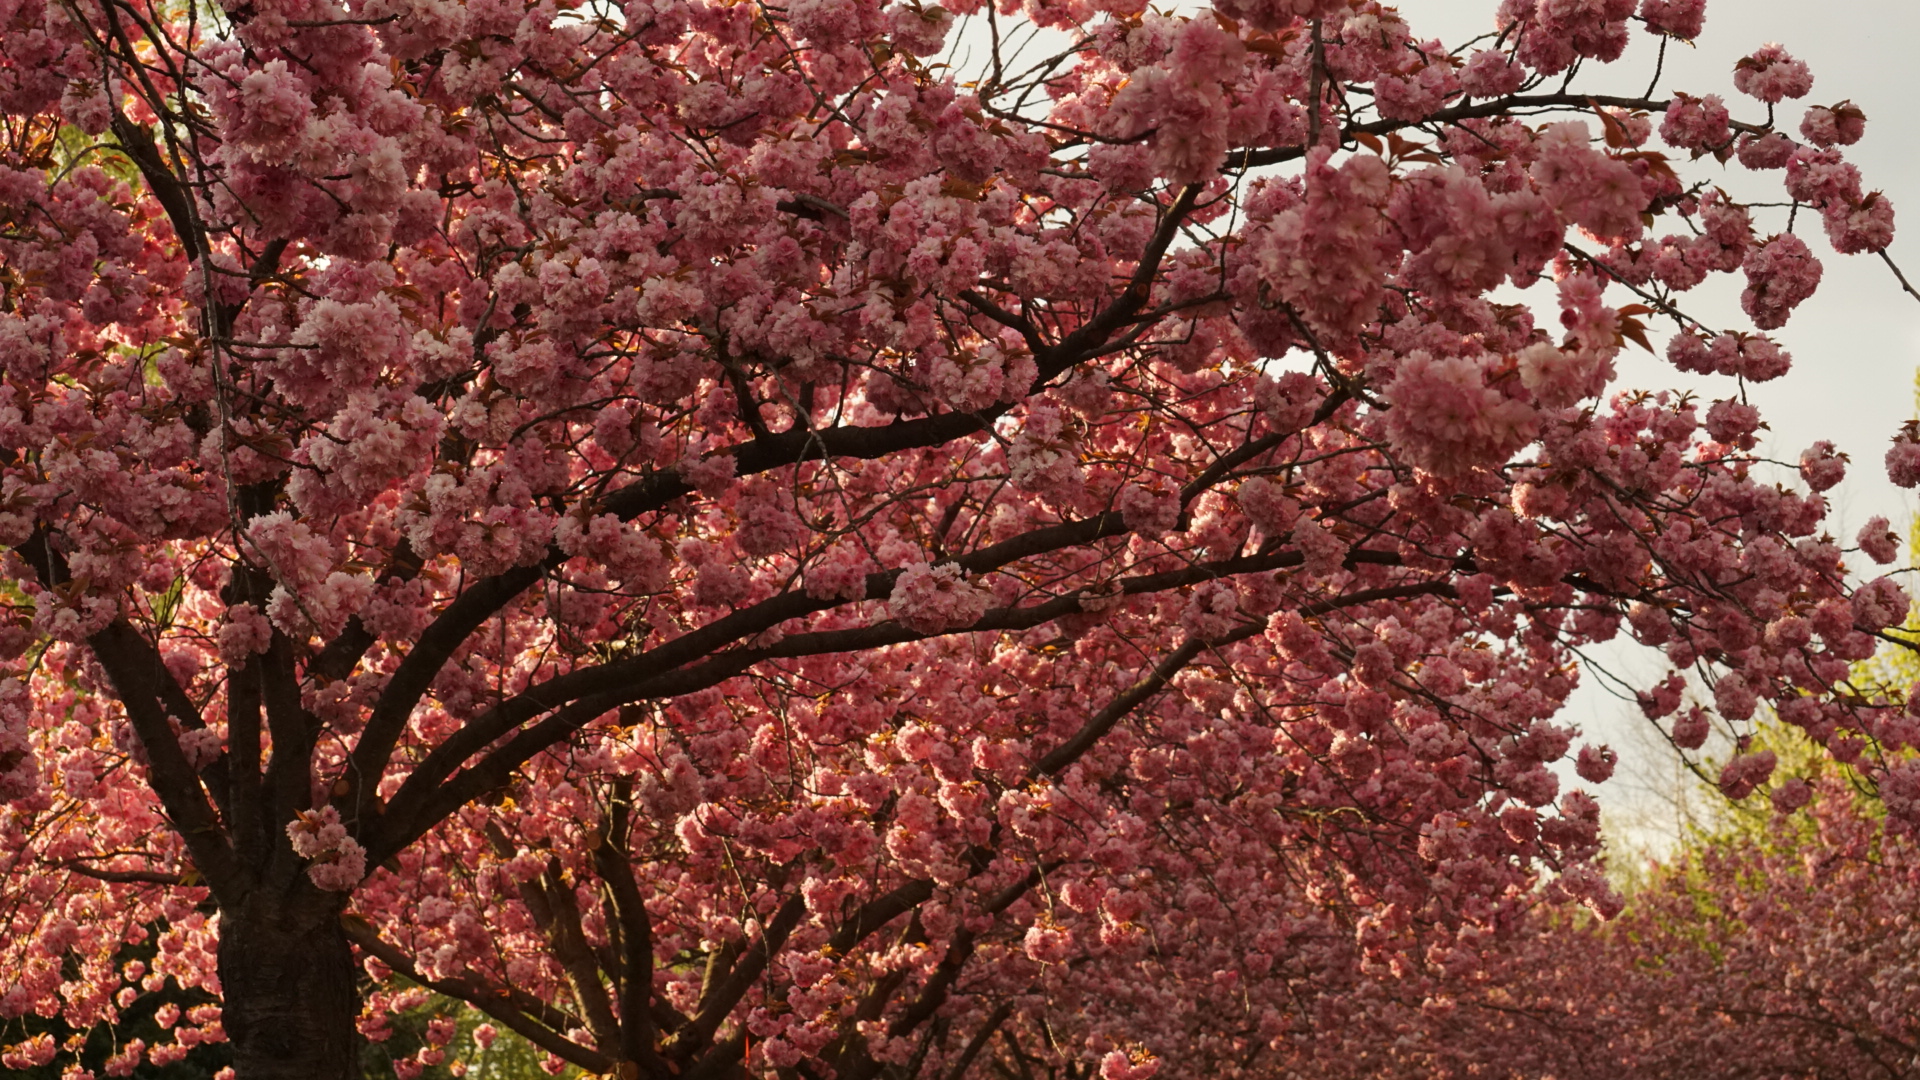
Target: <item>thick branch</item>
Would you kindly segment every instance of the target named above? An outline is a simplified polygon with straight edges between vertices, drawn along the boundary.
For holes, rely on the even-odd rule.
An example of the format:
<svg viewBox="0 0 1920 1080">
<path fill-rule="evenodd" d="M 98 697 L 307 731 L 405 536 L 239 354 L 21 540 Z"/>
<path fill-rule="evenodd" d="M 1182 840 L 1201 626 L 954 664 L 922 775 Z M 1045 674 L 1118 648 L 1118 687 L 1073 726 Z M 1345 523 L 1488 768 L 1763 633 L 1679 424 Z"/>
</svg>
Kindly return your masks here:
<svg viewBox="0 0 1920 1080">
<path fill-rule="evenodd" d="M 617 1064 L 612 1057 L 578 1045 L 554 1029 L 566 1025 L 570 1018 L 558 1013 L 538 1020 L 504 992 L 492 992 L 469 979 L 431 979 L 422 974 L 403 951 L 381 939 L 370 923 L 358 916 L 344 915 L 341 920 L 350 940 L 363 951 L 410 980 L 438 993 L 464 1001 L 497 1020 L 541 1048 L 592 1073 L 610 1073 Z M 545 1008 L 534 1002 L 535 1012 Z"/>
<path fill-rule="evenodd" d="M 1012 1012 L 1012 1004 L 1002 1004 L 992 1012 L 968 1043 L 945 1074 L 945 1080 L 962 1080 L 972 1063 Z"/>
<path fill-rule="evenodd" d="M 1040 604 L 993 610 L 977 623 L 936 634 L 916 632 L 892 620 L 865 627 L 791 635 L 772 646 L 723 652 L 683 668 L 662 660 L 678 652 L 672 643 L 635 658 L 561 676 L 477 718 L 428 756 L 394 795 L 386 821 L 364 841 L 378 861 L 401 849 L 437 821 L 484 792 L 501 786 L 522 763 L 606 712 L 633 701 L 674 696 L 717 684 L 762 661 L 868 649 L 956 633 L 1026 629 L 1083 610 L 1084 593 L 1078 591 Z M 1294 566 L 1302 562 L 1299 552 L 1289 550 L 1124 579 L 1119 584 L 1124 594 L 1160 591 L 1225 576 Z M 530 716 L 558 708 L 545 719 L 524 729 L 456 777 L 452 774 L 466 755 L 485 747 Z M 567 705 L 561 691 L 584 694 Z"/>
<path fill-rule="evenodd" d="M 1195 658 L 1208 644 L 1199 639 L 1191 637 L 1166 657 L 1148 674 L 1118 696 L 1084 725 L 1076 734 L 1047 754 L 1033 766 L 1033 774 L 1049 776 L 1057 775 L 1079 759 L 1121 719 L 1165 686 L 1169 680 Z M 1264 624 L 1252 623 L 1237 630 L 1218 643 L 1224 644 L 1248 638 L 1264 630 Z"/>
<path fill-rule="evenodd" d="M 149 760 L 149 781 L 186 844 L 194 864 L 223 903 L 237 896 L 248 884 L 245 870 L 237 863 L 200 779 L 186 758 L 161 703 L 165 695 L 162 684 L 173 682 L 151 647 L 125 620 L 116 620 L 89 638 L 88 643 L 105 669 Z"/>
<path fill-rule="evenodd" d="M 464 730 L 430 756 L 396 794 L 381 828 L 365 842 L 377 862 L 404 848 L 432 825 L 478 796 L 505 784 L 523 763 L 609 711 L 635 701 L 673 697 L 714 686 L 764 661 L 858 651 L 961 633 L 1028 629 L 1067 615 L 1082 613 L 1092 596 L 1078 591 L 1040 604 L 991 610 L 978 622 L 939 633 L 920 633 L 891 620 L 863 627 L 791 635 L 772 645 L 723 652 L 697 664 L 649 676 L 626 669 L 633 680 L 576 700 L 521 731 L 455 777 L 445 762 L 433 770 L 434 758 L 468 735 Z M 1123 595 L 1157 592 L 1233 575 L 1275 570 L 1301 564 L 1298 551 L 1283 550 L 1124 579 L 1117 583 Z M 1350 552 L 1348 563 L 1399 564 L 1398 554 L 1363 549 Z M 1396 587 L 1327 601 L 1335 607 L 1408 594 Z M 1422 593 L 1435 591 L 1430 584 L 1413 587 Z"/>
<path fill-rule="evenodd" d="M 1577 93 L 1553 93 L 1532 95 L 1516 95 L 1439 110 L 1419 120 L 1382 120 L 1347 126 L 1342 132 L 1343 142 L 1358 134 L 1382 135 L 1423 124 L 1454 124 L 1473 119 L 1486 119 L 1513 115 L 1516 110 L 1535 108 L 1568 108 L 1588 110 L 1600 105 L 1662 113 L 1670 103 L 1666 100 Z M 1256 150 L 1238 150 L 1230 153 L 1223 171 L 1234 172 L 1301 159 L 1305 156 L 1305 146 L 1287 146 Z M 1747 126 L 1735 124 L 1736 130 Z"/>
<path fill-rule="evenodd" d="M 299 811 L 309 809 L 312 801 L 312 756 L 319 729 L 318 720 L 304 708 L 291 642 L 282 632 L 274 631 L 267 653 L 258 658 L 256 665 L 260 673 L 267 728 L 272 741 L 272 753 L 266 765 L 263 787 L 268 818 L 261 823 L 271 830 L 292 820 Z M 302 873 L 303 861 L 294 856 L 290 848 L 281 843 L 272 850 L 285 856 L 278 867 L 283 877 Z"/>
<path fill-rule="evenodd" d="M 399 664 L 377 702 L 351 756 L 350 775 L 363 778 L 354 790 L 354 820 L 365 822 L 372 814 L 377 784 L 413 710 L 449 658 L 476 629 L 542 576 L 544 565 L 516 568 L 480 582 L 459 595 L 422 633 L 414 647 Z"/>
<path fill-rule="evenodd" d="M 908 882 L 891 891 L 864 904 L 835 930 L 828 943 L 835 952 L 843 954 L 894 919 L 911 911 L 933 895 L 934 883 L 927 879 L 917 879 Z"/>
<path fill-rule="evenodd" d="M 1182 188 L 1163 213 L 1158 226 L 1143 250 L 1127 288 L 1115 302 L 1061 340 L 1048 357 L 1038 357 L 1042 382 L 1059 374 L 1105 344 L 1109 336 L 1144 309 L 1151 295 L 1152 284 L 1159 272 L 1160 264 L 1203 190 L 1202 185 L 1190 184 Z"/>
<path fill-rule="evenodd" d="M 674 1039 L 668 1050 L 683 1055 L 711 1039 L 721 1023 L 760 977 L 773 956 L 781 948 L 806 911 L 804 901 L 797 895 L 788 899 L 775 913 L 759 938 L 741 950 L 739 959 L 725 976 L 703 994 L 696 1014 Z"/>
<path fill-rule="evenodd" d="M 116 109 L 110 121 L 111 129 L 123 151 L 140 172 L 149 189 L 165 211 L 183 248 L 183 253 L 189 263 L 197 260 L 204 251 L 204 244 L 198 230 L 187 191 L 163 160 L 152 136 L 146 128 L 133 123 Z M 210 293 L 213 287 L 210 281 L 207 286 Z"/>
<path fill-rule="evenodd" d="M 189 883 L 185 875 L 155 871 L 120 871 L 96 869 L 77 862 L 70 861 L 62 864 L 62 869 L 103 882 L 119 884 L 142 884 L 171 887 L 185 886 Z"/>
<path fill-rule="evenodd" d="M 263 708 L 259 658 L 250 656 L 246 661 L 228 669 L 228 727 L 229 829 L 237 852 L 244 862 L 257 866 L 271 844 L 261 800 L 261 729 Z"/>
<path fill-rule="evenodd" d="M 593 852 L 596 871 L 607 884 L 623 947 L 623 969 L 620 974 L 620 1052 L 623 1058 L 647 1065 L 652 1056 L 653 1028 L 650 1011 L 653 988 L 653 947 L 651 921 L 624 849 L 624 837 L 608 837 Z"/>
<path fill-rule="evenodd" d="M 327 644 L 305 667 L 310 677 L 333 681 L 348 677 L 377 638 L 357 615 L 350 618 L 340 634 Z M 412 581 L 423 567 L 423 563 L 409 542 L 403 540 L 394 551 L 389 565 L 378 577 L 382 583 Z"/>
<path fill-rule="evenodd" d="M 548 917 L 544 930 L 554 954 L 559 959 L 596 1043 L 605 1052 L 620 1046 L 620 1027 L 585 935 L 573 887 L 566 879 L 557 857 L 550 857 L 546 871 L 544 892 Z"/>
</svg>

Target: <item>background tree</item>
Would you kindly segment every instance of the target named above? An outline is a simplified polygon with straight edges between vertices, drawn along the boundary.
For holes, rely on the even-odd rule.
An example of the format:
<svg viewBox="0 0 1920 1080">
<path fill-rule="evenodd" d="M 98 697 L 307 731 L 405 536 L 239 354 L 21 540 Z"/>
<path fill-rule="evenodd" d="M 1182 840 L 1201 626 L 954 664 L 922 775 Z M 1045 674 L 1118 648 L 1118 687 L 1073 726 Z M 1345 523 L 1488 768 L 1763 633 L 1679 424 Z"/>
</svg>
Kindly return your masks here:
<svg viewBox="0 0 1920 1080">
<path fill-rule="evenodd" d="M 1766 791 L 1732 804 L 1703 783 L 1719 806 L 1681 847 L 1636 874 L 1622 915 L 1606 923 L 1563 910 L 1537 910 L 1524 927 L 1495 942 L 1473 978 L 1446 981 L 1424 996 L 1419 982 L 1398 984 L 1391 1006 L 1378 1009 L 1361 1028 L 1300 1058 L 1296 1074 L 1315 1077 L 1670 1077 L 1738 1077 L 1920 1076 L 1920 985 L 1911 960 L 1916 942 L 1911 893 L 1920 881 L 1920 857 L 1901 779 L 1912 766 L 1910 749 L 1869 773 L 1815 757 L 1799 734 L 1769 724 L 1760 740 L 1782 757 L 1781 773 Z M 1888 791 L 1900 813 L 1890 815 L 1880 792 Z"/>
<path fill-rule="evenodd" d="M 1295 1075 L 1315 1077 L 1605 1077 L 1800 1078 L 1920 1075 L 1920 981 L 1914 974 L 1913 888 L 1920 879 L 1911 829 L 1886 816 L 1830 766 L 1810 808 L 1801 814 L 1778 813 L 1696 841 L 1648 874 L 1617 919 L 1603 923 L 1548 911 L 1490 948 L 1473 978 L 1441 981 L 1423 996 L 1419 983 L 1396 985 L 1379 1007 L 1294 1061 Z"/>
<path fill-rule="evenodd" d="M 1819 222 L 1842 253 L 1884 249 L 1893 211 L 1842 157 L 1864 120 L 1848 103 L 1782 116 L 1813 76 L 1776 45 L 1739 61 L 1743 120 L 1716 96 L 1607 96 L 1572 87 L 1577 73 L 1618 57 L 1634 20 L 1665 40 L 1699 32 L 1699 0 L 1502 5 L 1496 35 L 1449 50 L 1374 3 L 1255 0 L 1188 17 L 1038 0 L 1015 9 L 817 0 L 791 4 L 253 0 L 222 9 L 138 0 L 6 3 L 0 249 L 0 536 L 15 589 L 0 702 L 5 1011 L 97 1027 L 166 981 L 222 999 L 145 1058 L 225 1036 L 240 1078 L 353 1076 L 364 1037 L 413 1004 L 388 975 L 469 1003 L 566 1064 L 627 1076 L 1238 1075 L 1387 1001 L 1378 976 L 1467 977 L 1486 942 L 1547 897 L 1618 906 L 1595 866 L 1597 805 L 1554 773 L 1575 733 L 1553 721 L 1578 677 L 1571 650 L 1625 628 L 1710 681 L 1719 714 L 1743 725 L 1763 700 L 1822 742 L 1911 740 L 1893 703 L 1850 694 L 1846 674 L 1907 611 L 1889 578 L 1850 588 L 1821 516 L 1845 463 L 1823 443 L 1800 462 L 1807 490 L 1778 486 L 1751 453 L 1759 417 L 1737 387 L 1785 374 L 1790 358 L 1767 337 L 1818 284 L 1817 257 L 1646 143 L 1786 176 L 1779 226 Z M 1615 355 L 1668 319 L 1675 365 L 1729 378 L 1724 400 L 1609 392 Z M 1709 274 L 1741 272 L 1751 328 L 1708 329 L 1678 305 Z M 1670 681 L 1648 691 L 1647 712 L 1686 746 L 1701 723 Z M 986 55 L 969 77 L 934 63 L 961 17 Z M 1920 480 L 1920 443 L 1905 435 L 1888 459 L 1897 481 Z M 130 971 L 121 950 L 160 927 L 153 964 Z M 66 1051 L 38 1037 L 7 1051 L 38 1067 Z M 1051 56 L 1016 50 L 1036 28 L 1061 35 Z M 1599 783 L 1612 756 L 1585 747 L 1577 771 Z M 1734 784 L 1765 781 L 1767 760 L 1733 761 Z M 1544 281 L 1535 309 L 1494 290 Z"/>
<path fill-rule="evenodd" d="M 1778 761 L 1770 781 L 1734 800 L 1714 760 L 1683 760 L 1682 798 L 1701 807 L 1672 848 L 1651 853 L 1641 867 L 1611 851 L 1609 873 L 1626 894 L 1623 914 L 1607 922 L 1563 909 L 1539 908 L 1521 928 L 1496 942 L 1475 976 L 1427 987 L 1410 980 L 1398 983 L 1392 1006 L 1375 1012 L 1372 1025 L 1301 1056 L 1296 1075 L 1319 1077 L 1717 1077 L 1920 1076 L 1920 982 L 1912 966 L 1916 937 L 1910 893 L 1920 881 L 1920 850 L 1915 847 L 1911 743 L 1864 740 L 1840 762 L 1791 726 L 1771 719 L 1754 731 L 1718 732 L 1718 765 L 1740 754 L 1772 754 Z M 1892 649 L 1856 665 L 1848 688 L 1857 696 L 1895 695 L 1910 700 L 1920 667 L 1912 651 Z M 1912 636 L 1920 625 L 1912 615 L 1901 632 Z M 1884 522 L 1874 523 L 1876 548 L 1885 536 Z"/>
</svg>

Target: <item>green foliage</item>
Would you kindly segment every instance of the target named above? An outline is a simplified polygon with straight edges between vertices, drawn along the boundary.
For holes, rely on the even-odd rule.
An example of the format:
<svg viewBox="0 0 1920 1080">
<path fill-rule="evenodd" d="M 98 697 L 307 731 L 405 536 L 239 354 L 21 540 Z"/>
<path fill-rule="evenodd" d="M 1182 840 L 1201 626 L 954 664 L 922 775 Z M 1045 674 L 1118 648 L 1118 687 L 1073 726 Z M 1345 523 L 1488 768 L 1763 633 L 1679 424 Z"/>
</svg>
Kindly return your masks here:
<svg viewBox="0 0 1920 1080">
<path fill-rule="evenodd" d="M 1780 819 L 1767 796 L 1779 785 L 1797 778 L 1819 787 L 1823 779 L 1838 778 L 1852 792 L 1861 812 L 1875 819 L 1885 816 L 1871 777 L 1859 769 L 1833 760 L 1828 751 L 1791 726 L 1772 719 L 1760 721 L 1745 748 L 1772 751 L 1778 759 L 1772 780 L 1743 801 L 1733 802 L 1722 797 L 1708 779 L 1724 761 L 1707 761 L 1708 768 L 1696 774 L 1707 812 L 1684 836 L 1679 862 L 1684 863 L 1697 854 L 1745 841 L 1769 850 L 1800 850 L 1817 841 L 1815 824 L 1804 814 Z M 1885 645 L 1875 656 L 1855 664 L 1849 678 L 1852 691 L 1866 700 L 1895 691 L 1904 695 L 1907 688 L 1920 681 L 1920 604 L 1916 604 L 1901 627 L 1888 629 L 1893 636 L 1915 642 L 1914 648 Z M 1920 566 L 1920 516 L 1907 525 L 1909 567 Z M 1870 747 L 1864 761 L 1885 760 L 1879 747 Z M 1920 373 L 1916 373 L 1916 405 L 1920 408 Z M 1914 581 L 1906 582 L 1910 594 L 1915 591 Z"/>
<path fill-rule="evenodd" d="M 384 1080 L 397 1075 L 394 1062 L 410 1057 L 427 1045 L 426 1035 L 429 1024 L 440 1017 L 454 1020 L 456 1032 L 441 1063 L 424 1068 L 418 1075 L 421 1080 L 551 1080 L 551 1075 L 541 1065 L 546 1053 L 517 1034 L 494 1023 L 497 1033 L 491 1045 L 482 1049 L 474 1039 L 475 1030 L 490 1022 L 488 1017 L 460 1001 L 437 994 L 429 994 L 422 1004 L 394 1015 L 387 1039 L 364 1044 L 363 1067 L 370 1080 Z M 577 1080 L 585 1074 L 570 1064 L 559 1076 L 560 1080 Z M 413 985 L 397 975 L 393 984 L 403 988 Z"/>
</svg>

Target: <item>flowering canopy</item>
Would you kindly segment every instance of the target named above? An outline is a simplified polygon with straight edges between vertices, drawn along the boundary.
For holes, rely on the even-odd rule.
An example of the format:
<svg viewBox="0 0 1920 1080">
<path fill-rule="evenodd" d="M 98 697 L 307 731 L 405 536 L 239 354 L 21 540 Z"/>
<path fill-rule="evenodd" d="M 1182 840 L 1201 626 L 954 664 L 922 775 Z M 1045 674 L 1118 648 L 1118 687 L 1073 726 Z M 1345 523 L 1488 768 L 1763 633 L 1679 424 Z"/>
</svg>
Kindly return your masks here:
<svg viewBox="0 0 1920 1080">
<path fill-rule="evenodd" d="M 1783 487 L 1751 456 L 1761 418 L 1739 391 L 1791 366 L 1770 337 L 1821 280 L 1809 224 L 1842 253 L 1884 249 L 1894 212 L 1843 157 L 1865 120 L 1849 102 L 1786 116 L 1813 76 L 1776 45 L 1739 61 L 1736 104 L 1714 96 L 1611 97 L 1570 88 L 1579 66 L 1618 58 L 1635 21 L 1664 42 L 1700 33 L 1702 0 L 1504 0 L 1494 36 L 1451 51 L 1371 1 L 1239 0 L 1187 16 L 1071 0 L 1016 3 L 428 0 L 1 0 L 0 533 L 14 619 L 0 634 L 13 676 L 0 685 L 1 1010 L 96 1026 L 168 979 L 223 995 L 108 1071 L 230 1037 L 241 1077 L 353 1075 L 356 1037 L 383 1038 L 394 984 L 361 1002 L 352 960 L 470 1002 L 563 1061 L 623 1076 L 962 1076 L 992 1060 L 1082 1077 L 1235 1076 L 1374 1000 L 1371 972 L 1472 972 L 1481 943 L 1545 896 L 1617 906 L 1596 868 L 1597 804 L 1556 773 L 1576 734 L 1555 719 L 1577 680 L 1573 649 L 1629 631 L 1675 667 L 1642 701 L 1683 748 L 1767 704 L 1841 755 L 1920 741 L 1916 720 L 1843 682 L 1908 605 L 1890 579 L 1849 588 L 1822 499 L 1846 460 L 1820 443 Z M 1617 354 L 1669 322 L 1676 368 L 1720 375 L 1721 400 L 1610 391 Z M 1688 156 L 1778 173 L 1802 213 L 1773 220 L 1686 173 Z M 1683 294 L 1714 274 L 1742 274 L 1749 327 L 1709 328 L 1683 312 Z M 1888 458 L 1897 480 L 1920 481 L 1920 442 L 1909 432 Z M 152 966 L 124 966 L 121 945 L 159 935 Z M 1032 26 L 1061 35 L 1056 55 L 1020 54 Z M 1730 790 L 1765 780 L 1767 760 L 1730 765 Z M 39 1065 L 65 1052 L 41 1038 L 6 1052 Z M 1575 768 L 1598 784 L 1614 757 L 1588 746 Z M 1712 684 L 1712 706 L 1683 704 L 1685 670 Z"/>
<path fill-rule="evenodd" d="M 1882 809 L 1830 770 L 1816 786 L 1799 778 L 1775 786 L 1774 812 L 1740 834 L 1719 834 L 1652 875 L 1635 893 L 1623 917 L 1603 924 L 1542 911 L 1488 949 L 1475 978 L 1425 977 L 1426 998 L 1401 991 L 1329 1035 L 1320 1048 L 1291 1062 L 1298 1076 L 1326 1080 L 1548 1076 L 1577 1080 L 1681 1076 L 1713 1080 L 1753 1077 L 1912 1076 L 1920 1066 L 1920 975 L 1912 964 L 1914 892 L 1920 877 L 1911 819 L 1881 818 Z M 1806 814 L 1780 814 L 1787 790 L 1794 810 L 1817 798 Z"/>
</svg>

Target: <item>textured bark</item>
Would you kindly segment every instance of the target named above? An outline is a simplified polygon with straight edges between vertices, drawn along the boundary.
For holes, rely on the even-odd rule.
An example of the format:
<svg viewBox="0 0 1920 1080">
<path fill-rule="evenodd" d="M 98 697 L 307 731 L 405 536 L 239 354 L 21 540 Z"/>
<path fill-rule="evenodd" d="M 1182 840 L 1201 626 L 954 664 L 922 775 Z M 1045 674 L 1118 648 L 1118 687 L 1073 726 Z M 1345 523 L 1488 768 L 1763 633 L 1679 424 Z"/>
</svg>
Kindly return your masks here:
<svg viewBox="0 0 1920 1080">
<path fill-rule="evenodd" d="M 252 893 L 236 910 L 223 911 L 218 961 L 224 999 L 223 1024 L 233 1046 L 235 1071 L 239 1080 L 360 1080 L 360 1040 L 355 1024 L 359 1006 L 351 949 L 333 897 L 272 895 L 269 889 Z"/>
</svg>

